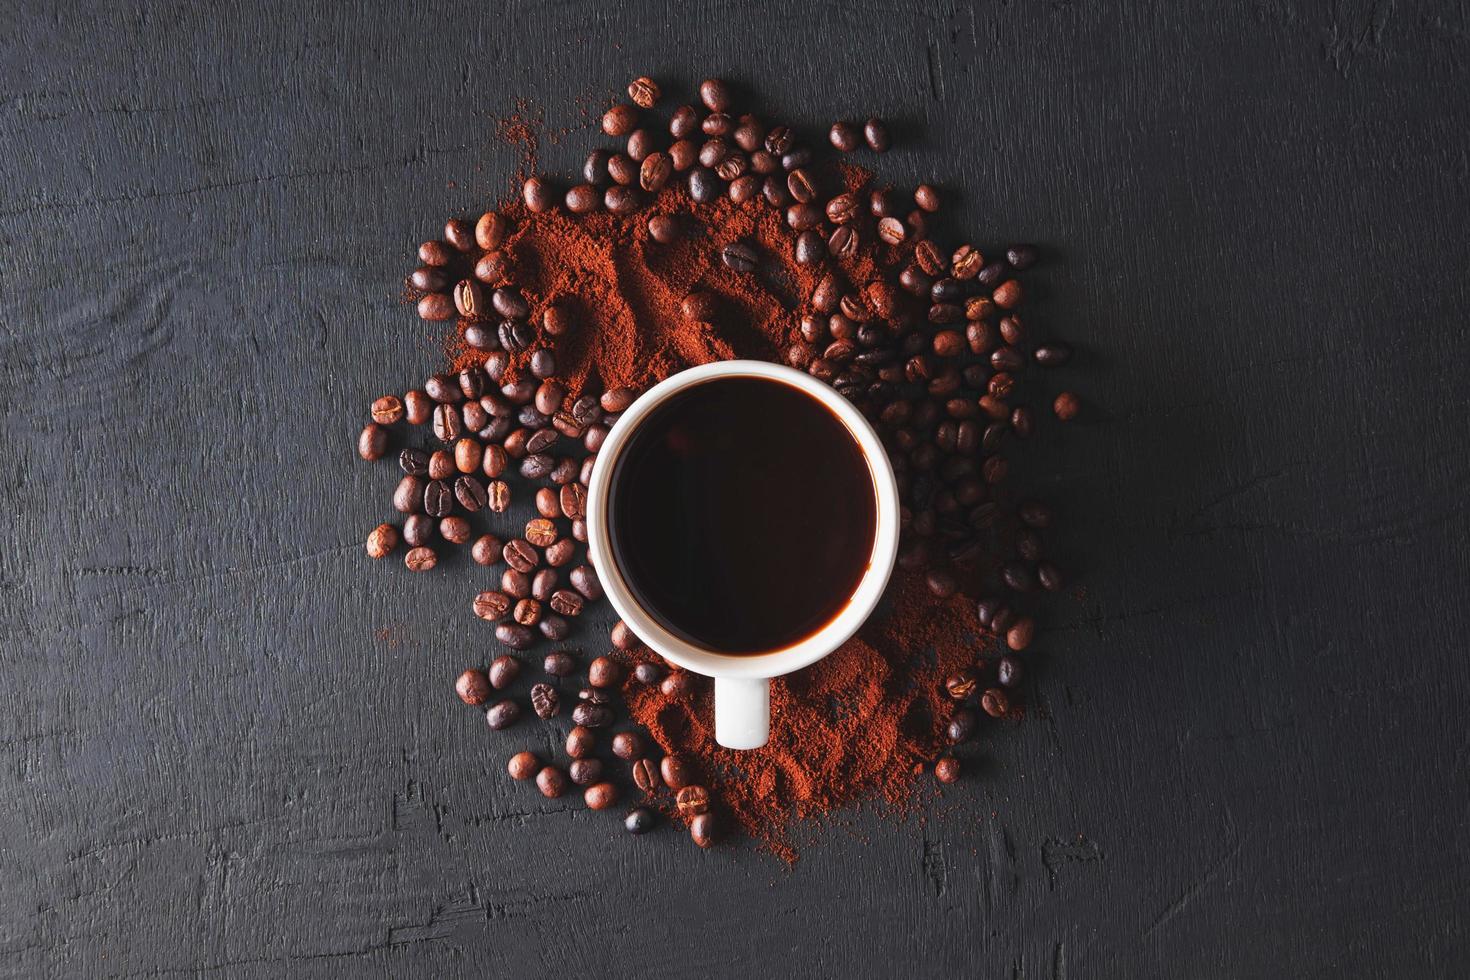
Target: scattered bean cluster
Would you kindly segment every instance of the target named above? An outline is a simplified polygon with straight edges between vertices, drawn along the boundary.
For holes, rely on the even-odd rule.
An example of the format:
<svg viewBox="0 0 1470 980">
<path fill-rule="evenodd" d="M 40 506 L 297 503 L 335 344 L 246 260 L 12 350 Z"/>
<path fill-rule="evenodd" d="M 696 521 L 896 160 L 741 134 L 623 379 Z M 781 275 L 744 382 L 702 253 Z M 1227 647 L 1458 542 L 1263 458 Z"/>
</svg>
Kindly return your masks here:
<svg viewBox="0 0 1470 980">
<path fill-rule="evenodd" d="M 941 249 L 933 233 L 944 202 L 939 188 L 921 183 L 907 199 L 887 185 L 850 190 L 819 166 L 817 154 L 792 128 L 734 112 L 728 84 L 711 78 L 699 85 L 700 105 L 680 105 L 660 127 L 649 112 L 662 98 L 656 82 L 640 77 L 601 119 L 603 133 L 624 142 L 589 154 L 578 182 L 566 186 L 543 174 L 525 180 L 521 194 L 528 210 L 632 215 L 677 183 L 698 203 L 758 201 L 781 211 L 791 234 L 791 261 L 819 272 L 782 352 L 787 363 L 833 385 L 873 420 L 889 452 L 904 500 L 900 567 L 922 575 L 933 596 L 946 600 L 1001 539 L 1013 549 L 990 595 L 978 600 L 978 619 L 1013 651 L 993 665 L 948 679 L 945 687 L 956 702 L 947 733 L 955 746 L 972 737 L 979 709 L 996 718 L 1006 715 L 1036 623 L 1016 608 L 1029 592 L 1061 590 L 1064 576 L 1043 554 L 1040 532 L 1054 522 L 1049 508 L 1029 500 L 1003 513 L 1008 444 L 1032 437 L 1039 420 L 1018 398 L 1026 369 L 1064 366 L 1073 352 L 1059 340 L 1036 341 L 1018 311 L 1026 293 L 1017 275 L 1038 261 L 1036 248 L 1019 243 L 989 256 L 969 242 Z M 507 217 L 491 210 L 474 222 L 450 219 L 441 238 L 422 243 L 409 282 L 423 320 L 460 320 L 467 345 L 484 354 L 483 365 L 428 379 L 421 389 L 377 399 L 357 444 L 363 459 L 383 459 L 401 425 L 429 428 L 438 446 L 431 451 L 406 445 L 397 454 L 403 475 L 392 497 L 404 524 L 381 524 L 367 538 L 368 554 L 384 558 L 403 541 L 410 570 L 434 569 L 441 544 L 468 545 L 477 564 L 505 566 L 498 588 L 478 593 L 472 606 L 506 648 L 526 652 L 540 637 L 560 643 L 585 607 L 603 597 L 595 571 L 582 557 L 587 535 L 585 505 L 591 466 L 609 428 L 637 394 L 629 389 L 573 394 L 557 376 L 555 343 L 578 327 L 568 307 L 555 301 L 535 312 L 511 279 Z M 592 753 L 600 732 L 612 724 L 622 668 L 607 656 L 594 659 L 572 705 L 566 767 L 522 751 L 510 758 L 510 773 L 554 797 L 582 785 L 587 806 L 603 810 L 618 801 L 618 787 Z M 646 796 L 667 785 L 701 847 L 716 839 L 710 793 L 693 779 L 693 761 L 670 755 L 655 765 L 637 732 L 619 732 L 611 749 Z M 473 514 L 508 510 L 514 474 L 535 486 L 536 516 L 510 541 L 472 530 Z M 564 706 L 560 683 L 575 673 L 576 657 L 561 650 L 547 655 L 527 702 L 540 719 L 556 718 Z M 465 703 L 483 707 L 517 677 L 520 661 L 508 654 L 460 676 L 456 690 Z M 893 139 L 882 119 L 832 123 L 827 140 L 840 153 L 889 151 Z M 768 260 L 753 242 L 721 243 L 717 257 L 731 276 L 754 276 Z M 641 662 L 629 683 L 659 684 L 670 697 L 687 696 L 699 681 L 692 675 Z M 507 695 L 485 708 L 488 725 L 497 731 L 518 723 L 523 704 Z M 684 298 L 680 312 L 691 321 L 710 321 L 719 307 L 713 294 L 697 290 Z M 658 214 L 647 221 L 651 239 L 667 245 L 684 231 L 676 217 Z M 1078 397 L 1064 390 L 1051 404 L 1054 418 L 1067 423 L 1083 413 Z M 653 811 L 642 805 L 626 815 L 627 830 L 640 834 L 654 825 Z M 947 754 L 934 765 L 940 782 L 958 779 L 959 761 Z M 611 639 L 618 650 L 638 649 L 638 640 L 619 622 Z M 860 256 L 871 256 L 879 273 L 854 282 Z M 1015 528 L 1008 540 L 994 533 L 1002 522 Z"/>
</svg>

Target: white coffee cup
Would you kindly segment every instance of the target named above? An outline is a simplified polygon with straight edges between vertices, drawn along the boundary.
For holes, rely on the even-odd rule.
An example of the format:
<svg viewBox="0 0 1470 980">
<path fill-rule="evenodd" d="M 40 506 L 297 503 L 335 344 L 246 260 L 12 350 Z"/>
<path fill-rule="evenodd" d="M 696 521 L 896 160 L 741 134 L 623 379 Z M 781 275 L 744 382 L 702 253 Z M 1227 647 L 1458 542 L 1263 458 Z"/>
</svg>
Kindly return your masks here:
<svg viewBox="0 0 1470 980">
<path fill-rule="evenodd" d="M 878 603 L 893 569 L 899 538 L 899 500 L 893 470 L 876 432 L 856 408 L 828 385 L 789 367 L 759 361 L 735 360 L 703 365 L 677 373 L 647 391 L 623 412 L 602 443 L 591 478 L 586 509 L 590 555 L 605 593 L 620 617 L 644 643 L 668 662 L 714 678 L 716 741 L 733 749 L 756 749 L 768 741 L 770 722 L 769 679 L 807 667 L 836 649 L 856 632 Z M 785 648 L 757 654 L 730 655 L 701 648 L 673 634 L 640 606 L 615 562 L 607 513 L 612 479 L 619 453 L 642 422 L 660 404 L 688 387 L 716 379 L 733 377 L 765 379 L 793 386 L 826 406 L 850 432 L 867 462 L 874 487 L 876 506 L 875 532 L 869 566 L 843 609 L 823 629 Z"/>
</svg>

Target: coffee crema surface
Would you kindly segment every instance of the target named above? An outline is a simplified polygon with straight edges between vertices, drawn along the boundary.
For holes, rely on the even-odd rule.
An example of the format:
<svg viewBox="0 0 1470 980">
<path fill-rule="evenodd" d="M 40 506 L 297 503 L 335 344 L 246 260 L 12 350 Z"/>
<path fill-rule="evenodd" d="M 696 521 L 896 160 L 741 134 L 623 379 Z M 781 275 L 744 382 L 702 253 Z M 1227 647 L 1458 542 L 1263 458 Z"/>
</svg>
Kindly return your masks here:
<svg viewBox="0 0 1470 980">
<path fill-rule="evenodd" d="M 768 379 L 733 377 L 707 381 L 675 394 L 651 411 L 625 444 L 612 473 L 609 512 L 612 556 L 639 604 L 673 634 L 699 647 L 724 654 L 758 654 L 783 649 L 820 631 L 839 614 L 855 592 L 871 561 L 878 506 L 870 467 L 852 433 L 825 405 L 793 386 Z"/>
</svg>

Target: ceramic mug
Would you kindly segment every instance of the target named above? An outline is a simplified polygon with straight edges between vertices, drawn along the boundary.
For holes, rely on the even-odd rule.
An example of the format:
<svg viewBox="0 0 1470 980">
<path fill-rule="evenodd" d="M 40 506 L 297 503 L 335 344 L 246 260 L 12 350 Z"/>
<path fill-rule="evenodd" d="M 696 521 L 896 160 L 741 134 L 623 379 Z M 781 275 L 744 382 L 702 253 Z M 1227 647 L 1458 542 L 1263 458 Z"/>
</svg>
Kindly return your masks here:
<svg viewBox="0 0 1470 980">
<path fill-rule="evenodd" d="M 645 644 L 672 664 L 714 678 L 715 732 L 717 743 L 733 749 L 754 749 L 767 743 L 770 723 L 769 680 L 806 667 L 827 655 L 852 636 L 875 608 L 892 573 L 899 540 L 899 500 L 894 474 L 886 452 L 872 426 L 852 404 L 828 385 L 790 367 L 758 361 L 734 360 L 703 365 L 675 374 L 647 391 L 623 412 L 602 443 L 591 478 L 587 506 L 589 553 L 607 597 L 621 618 Z M 847 428 L 868 464 L 876 501 L 875 531 L 869 566 L 842 610 L 819 631 L 781 649 L 761 653 L 732 655 L 708 650 L 675 635 L 641 607 L 614 560 L 608 506 L 619 453 L 645 418 L 659 405 L 686 388 L 711 380 L 734 377 L 763 379 L 795 387 L 824 405 Z"/>
</svg>

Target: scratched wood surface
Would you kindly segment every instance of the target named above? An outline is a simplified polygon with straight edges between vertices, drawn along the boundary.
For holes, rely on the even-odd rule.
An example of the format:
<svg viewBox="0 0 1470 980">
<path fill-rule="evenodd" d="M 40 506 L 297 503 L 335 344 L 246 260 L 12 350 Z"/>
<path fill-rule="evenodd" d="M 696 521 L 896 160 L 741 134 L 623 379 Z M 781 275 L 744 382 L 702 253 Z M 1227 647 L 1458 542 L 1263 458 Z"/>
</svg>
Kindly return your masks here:
<svg viewBox="0 0 1470 980">
<path fill-rule="evenodd" d="M 1470 972 L 1470 737 L 1467 733 L 1467 230 L 1470 201 L 1470 15 L 1449 1 L 1200 3 L 653 3 L 371 4 L 312 15 L 249 4 L 7 4 L 0 46 L 0 505 L 0 975 L 17 978 L 483 976 L 1451 977 Z M 567 172 L 592 144 L 588 114 L 641 71 L 679 87 L 715 71 L 766 93 L 770 109 L 811 122 L 878 111 L 899 123 L 904 146 L 883 161 L 898 182 L 937 176 L 981 241 L 1035 240 L 1048 248 L 1030 313 L 1084 349 L 1067 379 L 1091 404 L 1090 421 L 1051 437 L 1021 470 L 1065 515 L 1058 559 L 1081 574 L 1085 595 L 1057 607 L 1040 640 L 1030 719 L 987 740 L 984 766 L 908 823 L 849 813 L 812 834 L 794 871 L 740 845 L 702 854 L 672 831 L 634 840 L 609 816 L 542 799 L 503 778 L 503 747 L 448 698 L 448 678 L 487 644 L 467 609 L 464 566 L 421 577 L 362 557 L 361 538 L 384 514 L 391 475 L 355 461 L 350 446 L 368 400 L 433 368 L 435 344 L 396 300 L 413 245 L 453 213 L 474 212 L 501 192 L 517 156 L 493 131 L 523 95 L 544 113 L 543 163 Z"/>
</svg>

